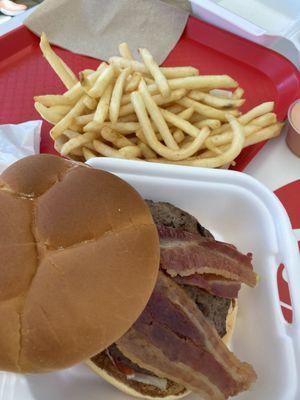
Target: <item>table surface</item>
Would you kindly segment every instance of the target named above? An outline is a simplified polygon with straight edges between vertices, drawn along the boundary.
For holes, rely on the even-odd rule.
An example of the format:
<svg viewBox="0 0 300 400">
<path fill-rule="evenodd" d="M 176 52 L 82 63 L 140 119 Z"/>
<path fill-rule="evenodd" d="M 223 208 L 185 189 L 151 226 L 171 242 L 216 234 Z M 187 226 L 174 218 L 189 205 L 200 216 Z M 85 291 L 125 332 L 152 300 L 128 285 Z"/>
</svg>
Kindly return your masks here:
<svg viewBox="0 0 300 400">
<path fill-rule="evenodd" d="M 265 146 L 246 168 L 245 172 L 251 175 L 263 183 L 271 190 L 281 194 L 284 192 L 289 194 L 280 197 L 280 199 L 287 208 L 290 207 L 291 199 L 297 204 L 300 204 L 300 158 L 294 155 L 287 147 L 285 141 L 286 131 L 281 136 L 268 142 Z M 285 56 L 299 68 L 299 62 L 300 58 L 296 49 L 286 40 L 279 40 L 272 45 L 272 49 L 279 52 Z M 0 26 L 0 36 L 13 29 L 21 25 L 23 21 L 35 8 L 35 6 L 22 14 L 1 25 Z M 295 211 L 295 204 L 291 213 L 288 210 L 297 240 L 300 248 L 300 207 L 296 207 L 299 211 Z M 280 300 L 284 311 L 290 311 L 290 306 L 289 301 Z M 286 280 L 284 273 L 282 278 Z M 289 186 L 293 190 L 288 190 Z"/>
</svg>

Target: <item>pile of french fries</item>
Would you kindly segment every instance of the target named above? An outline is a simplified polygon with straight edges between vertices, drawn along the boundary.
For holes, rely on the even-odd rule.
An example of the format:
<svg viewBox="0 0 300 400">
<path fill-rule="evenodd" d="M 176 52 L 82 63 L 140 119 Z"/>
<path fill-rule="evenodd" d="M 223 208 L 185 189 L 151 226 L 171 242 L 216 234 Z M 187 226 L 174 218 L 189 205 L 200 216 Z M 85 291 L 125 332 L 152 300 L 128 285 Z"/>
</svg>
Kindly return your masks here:
<svg viewBox="0 0 300 400">
<path fill-rule="evenodd" d="M 176 67 L 159 67 L 148 50 L 144 48 L 139 49 L 141 61 L 134 60 L 126 42 L 119 45 L 120 56 L 112 57 L 107 62 L 102 62 L 96 70 L 87 69 L 81 72 L 78 79 L 72 71 L 52 49 L 45 34 L 42 34 L 40 44 L 43 55 L 66 87 L 65 93 L 58 95 L 43 95 L 34 97 L 36 109 L 43 118 L 54 125 L 50 132 L 55 148 L 61 155 L 80 160 L 87 160 L 93 157 L 103 156 L 205 167 L 223 167 L 234 164 L 234 160 L 245 147 L 279 135 L 283 124 L 278 122 L 276 115 L 273 111 L 274 102 L 265 102 L 243 114 L 238 110 L 244 103 L 243 90 L 234 79 L 227 75 L 200 75 L 198 69 L 190 66 Z"/>
</svg>

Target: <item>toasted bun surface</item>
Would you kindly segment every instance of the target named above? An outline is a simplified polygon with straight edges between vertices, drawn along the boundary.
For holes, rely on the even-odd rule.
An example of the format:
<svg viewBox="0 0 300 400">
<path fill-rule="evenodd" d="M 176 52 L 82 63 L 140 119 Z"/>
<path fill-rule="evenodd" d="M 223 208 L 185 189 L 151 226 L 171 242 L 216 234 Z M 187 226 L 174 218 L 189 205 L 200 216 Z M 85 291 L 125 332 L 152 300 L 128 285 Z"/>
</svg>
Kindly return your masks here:
<svg viewBox="0 0 300 400">
<path fill-rule="evenodd" d="M 87 360 L 86 363 L 94 372 L 118 389 L 126 394 L 130 395 L 134 397 L 148 399 L 153 400 L 157 399 L 172 400 L 176 400 L 184 397 L 191 393 L 187 388 L 186 391 L 179 394 L 173 395 L 167 395 L 163 397 L 157 397 L 143 394 L 121 381 L 117 379 L 106 371 L 105 369 L 98 366 L 91 360 Z M 222 339 L 225 344 L 230 347 L 231 340 L 233 335 L 236 319 L 238 307 L 237 304 L 237 300 L 233 300 L 229 309 L 226 321 L 226 334 Z"/>
<path fill-rule="evenodd" d="M 147 205 L 134 189 L 114 175 L 50 155 L 37 155 L 21 160 L 9 167 L 0 177 L 0 370 L 23 372 L 45 372 L 70 366 L 94 355 L 114 342 L 125 333 L 138 317 L 147 303 L 156 281 L 159 264 L 159 243 L 156 229 Z"/>
</svg>

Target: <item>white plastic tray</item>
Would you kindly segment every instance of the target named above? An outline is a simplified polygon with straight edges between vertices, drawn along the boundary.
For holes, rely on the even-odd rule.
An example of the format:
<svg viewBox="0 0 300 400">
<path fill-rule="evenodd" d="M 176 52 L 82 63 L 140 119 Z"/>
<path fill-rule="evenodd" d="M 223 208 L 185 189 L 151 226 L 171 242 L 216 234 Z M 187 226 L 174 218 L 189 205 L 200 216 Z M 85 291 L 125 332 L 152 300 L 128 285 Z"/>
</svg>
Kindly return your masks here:
<svg viewBox="0 0 300 400">
<path fill-rule="evenodd" d="M 239 357 L 253 364 L 258 374 L 258 381 L 250 392 L 242 394 L 235 398 L 241 400 L 300 400 L 299 378 L 300 370 L 300 280 L 299 255 L 296 242 L 286 212 L 273 193 L 248 175 L 232 171 L 203 169 L 142 163 L 137 161 L 115 160 L 107 158 L 96 158 L 87 162 L 93 167 L 108 170 L 129 182 L 146 198 L 171 202 L 195 215 L 201 223 L 213 232 L 217 238 L 234 244 L 243 252 L 251 251 L 254 255 L 254 266 L 261 279 L 257 288 L 253 289 L 243 287 L 240 294 L 238 319 L 232 347 Z M 0 400 L 120 400 L 129 398 L 119 392 L 96 376 L 82 364 L 73 368 L 56 373 L 26 376 L 4 373 L 0 374 Z M 289 326 L 282 317 L 278 296 L 276 276 L 277 267 L 282 261 L 285 265 L 289 279 L 294 311 L 294 322 Z M 197 400 L 198 396 L 192 395 L 188 399 Z"/>
<path fill-rule="evenodd" d="M 197 16 L 213 24 L 256 42 L 265 45 L 269 45 L 279 38 L 284 38 L 290 40 L 299 52 L 300 50 L 300 0 L 248 0 L 244 1 L 240 0 L 190 0 L 193 12 Z"/>
</svg>

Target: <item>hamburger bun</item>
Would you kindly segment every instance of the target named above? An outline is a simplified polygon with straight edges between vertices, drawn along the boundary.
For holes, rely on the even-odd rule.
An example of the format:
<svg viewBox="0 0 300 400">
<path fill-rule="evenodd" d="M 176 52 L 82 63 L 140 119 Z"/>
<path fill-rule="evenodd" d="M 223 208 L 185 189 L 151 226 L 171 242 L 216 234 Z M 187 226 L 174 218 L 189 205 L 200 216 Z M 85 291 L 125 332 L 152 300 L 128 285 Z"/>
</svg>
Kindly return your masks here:
<svg viewBox="0 0 300 400">
<path fill-rule="evenodd" d="M 155 285 L 159 266 L 159 242 L 157 232 L 147 205 L 132 187 L 114 175 L 51 155 L 37 155 L 20 160 L 5 170 L 0 177 L 0 370 L 20 372 L 46 372 L 68 367 L 90 357 L 103 350 L 123 335 L 135 321 L 143 310 Z"/>
<path fill-rule="evenodd" d="M 138 385 L 134 388 L 120 380 L 111 374 L 110 374 L 103 368 L 98 367 L 92 360 L 87 360 L 86 363 L 95 373 L 115 387 L 126 394 L 138 398 L 153 400 L 163 399 L 166 400 L 176 400 L 184 397 L 191 393 L 188 389 L 185 390 L 177 394 L 170 395 L 166 392 L 165 396 L 162 395 L 154 397 L 156 396 L 147 395 L 143 394 L 136 389 Z M 222 339 L 225 344 L 230 347 L 231 340 L 233 335 L 236 319 L 238 307 L 237 304 L 237 300 L 232 300 L 228 313 L 226 320 L 226 333 Z"/>
</svg>

